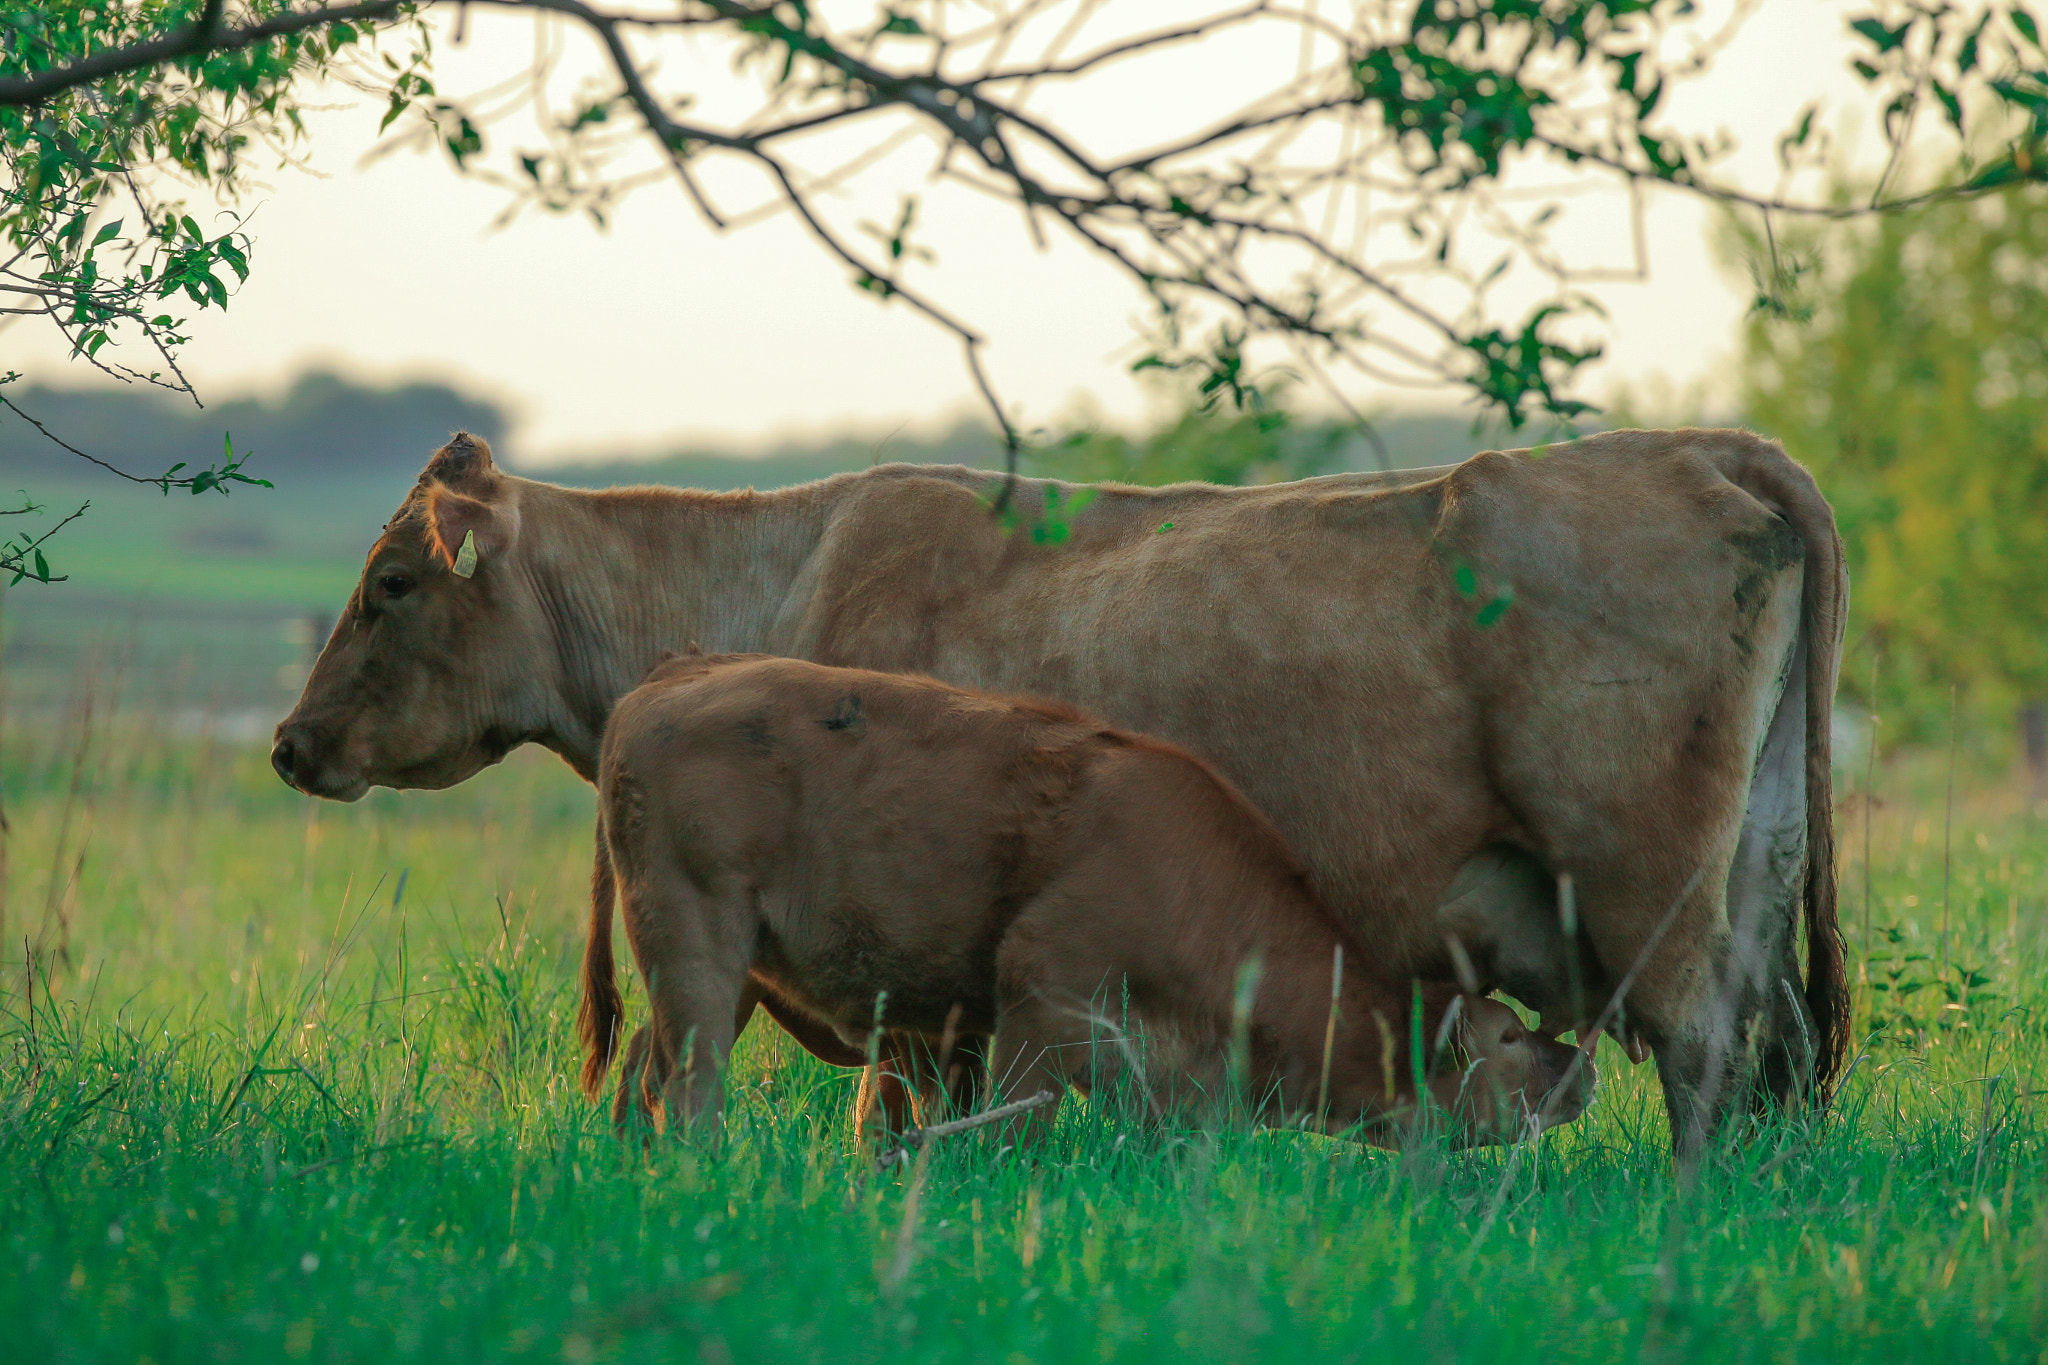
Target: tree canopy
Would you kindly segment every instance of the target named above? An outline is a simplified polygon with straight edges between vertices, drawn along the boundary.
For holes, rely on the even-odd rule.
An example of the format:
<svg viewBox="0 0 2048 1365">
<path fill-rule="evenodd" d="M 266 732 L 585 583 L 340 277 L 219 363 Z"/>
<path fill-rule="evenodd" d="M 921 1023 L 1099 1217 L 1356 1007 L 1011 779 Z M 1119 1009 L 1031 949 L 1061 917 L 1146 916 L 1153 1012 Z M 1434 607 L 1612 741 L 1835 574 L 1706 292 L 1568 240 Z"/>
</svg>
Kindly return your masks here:
<svg viewBox="0 0 2048 1365">
<path fill-rule="evenodd" d="M 1097 0 L 683 0 L 660 7 L 582 0 L 372 0 L 154 0 L 87 6 L 68 2 L 14 5 L 0 20 L 0 215 L 7 238 L 0 307 L 62 327 L 79 358 L 128 377 L 187 389 L 176 362 L 186 312 L 225 305 L 252 264 L 248 232 L 204 230 L 177 200 L 181 181 L 233 203 L 254 156 L 291 158 L 307 101 L 338 80 L 382 104 L 387 129 L 438 143 L 458 172 L 494 176 L 518 205 L 604 217 L 633 187 L 667 177 L 721 230 L 788 212 L 864 291 L 915 309 L 954 335 L 1014 460 L 1024 436 L 983 362 L 990 320 L 961 317 L 946 300 L 943 259 L 919 230 L 922 196 L 959 187 L 1013 205 L 1031 241 L 1063 232 L 1128 277 L 1154 305 L 1142 367 L 1182 372 L 1205 397 L 1246 406 L 1283 372 L 1342 405 L 1392 384 L 1462 388 L 1510 425 L 1570 420 L 1588 409 L 1574 380 L 1600 353 L 1598 272 L 1568 265 L 1551 237 L 1562 204 L 1590 188 L 1621 191 L 1638 210 L 1627 276 L 1649 269 L 1640 197 L 1661 188 L 1773 218 L 1821 220 L 1890 212 L 2048 178 L 2048 54 L 2032 14 L 2016 0 L 1887 0 L 1845 18 L 1839 52 L 1868 90 L 1890 161 L 1871 193 L 1851 203 L 1832 194 L 1827 112 L 1811 104 L 1777 143 L 1777 183 L 1752 187 L 1733 174 L 1726 133 L 1680 119 L 1675 97 L 1754 9 L 1711 15 L 1686 0 L 1363 0 L 1331 7 L 1263 1 L 1192 9 L 1165 26 L 1133 27 Z M 1185 127 L 1137 140 L 1057 92 L 1138 90 L 1149 66 L 1204 40 L 1262 43 L 1279 34 L 1300 56 L 1249 97 L 1203 110 Z M 481 93 L 436 85 L 436 12 L 459 29 L 471 8 L 524 15 L 587 35 L 604 77 L 563 86 L 543 63 Z M 894 152 L 916 144 L 930 151 L 890 222 L 849 221 L 832 192 L 858 175 L 900 175 Z M 242 478 L 234 453 L 195 475 L 136 477 L 197 490 Z M 499 131 L 515 107 L 543 131 L 539 144 Z"/>
<path fill-rule="evenodd" d="M 1883 221 L 1822 257 L 1807 293 L 1812 318 L 1803 324 L 1763 314 L 1751 320 L 1745 341 L 1746 413 L 1815 471 L 1835 506 L 1856 585 L 1856 653 L 1881 652 L 1882 707 L 1901 734 L 1938 734 L 1952 682 L 1989 704 L 2026 703 L 2048 694 L 2048 421 L 2048 194 L 2032 189 L 1982 200 L 1931 205 Z M 1860 696 L 1869 693 L 1868 674 L 1853 668 L 1843 681 Z M 1801 251 L 1797 239 L 1780 244 L 1781 253 Z"/>
</svg>

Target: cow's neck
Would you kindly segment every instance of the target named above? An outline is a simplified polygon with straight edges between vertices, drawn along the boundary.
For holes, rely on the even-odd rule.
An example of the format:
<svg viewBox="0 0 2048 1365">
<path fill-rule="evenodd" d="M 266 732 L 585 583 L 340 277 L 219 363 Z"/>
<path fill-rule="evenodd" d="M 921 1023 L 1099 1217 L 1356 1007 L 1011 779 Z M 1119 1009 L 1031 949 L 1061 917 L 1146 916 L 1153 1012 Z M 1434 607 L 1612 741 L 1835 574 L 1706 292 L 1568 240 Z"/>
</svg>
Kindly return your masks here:
<svg viewBox="0 0 2048 1365">
<path fill-rule="evenodd" d="M 587 779 L 593 779 L 603 727 L 612 708 L 664 652 L 696 645 L 708 653 L 765 651 L 774 618 L 821 533 L 820 498 L 809 489 L 722 494 L 660 489 L 590 492 L 527 484 L 521 496 L 521 560 L 550 641 L 552 669 L 546 719 L 533 736 Z"/>
</svg>

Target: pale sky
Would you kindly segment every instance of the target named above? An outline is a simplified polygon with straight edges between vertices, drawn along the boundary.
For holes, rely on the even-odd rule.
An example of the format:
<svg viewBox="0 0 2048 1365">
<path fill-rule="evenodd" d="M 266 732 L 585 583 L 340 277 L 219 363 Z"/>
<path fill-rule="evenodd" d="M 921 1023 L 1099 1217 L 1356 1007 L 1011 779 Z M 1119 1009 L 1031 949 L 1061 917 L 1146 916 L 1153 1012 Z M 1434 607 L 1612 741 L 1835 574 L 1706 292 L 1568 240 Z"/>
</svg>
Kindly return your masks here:
<svg viewBox="0 0 2048 1365">
<path fill-rule="evenodd" d="M 365 164 L 381 109 L 343 89 L 311 120 L 310 171 L 276 170 L 252 199 L 253 275 L 226 312 L 198 315 L 183 362 L 204 397 L 234 397 L 320 364 L 372 379 L 438 377 L 505 399 L 517 414 L 516 453 L 523 457 L 651 452 L 686 441 L 749 445 L 796 433 L 934 424 L 977 406 L 955 341 L 900 305 L 879 306 L 783 214 L 721 235 L 667 181 L 635 193 L 602 232 L 583 218 L 527 213 L 502 231 L 491 225 L 508 200 L 501 189 L 457 176 L 439 153 L 400 152 Z M 1055 232 L 1047 250 L 1035 249 L 1014 212 L 962 192 L 936 193 L 923 183 L 925 151 L 887 160 L 838 203 L 849 216 L 890 217 L 899 189 L 931 194 L 928 238 L 940 259 L 919 277 L 932 293 L 989 334 L 993 378 L 1026 425 L 1054 422 L 1085 409 L 1126 421 L 1144 414 L 1148 398 L 1127 373 L 1142 300 L 1117 273 Z M 1745 294 L 1714 267 L 1706 246 L 1707 212 L 1694 200 L 1665 192 L 1649 204 L 1650 282 L 1600 285 L 1610 353 L 1582 388 L 1599 399 L 1625 384 L 1725 393 Z M 1757 188 L 1772 186 L 1771 141 L 1813 96 L 1848 94 L 1842 6 L 1829 0 L 1763 0 L 1707 80 L 1683 91 L 1673 121 L 1688 128 L 1727 126 L 1743 148 L 1733 164 Z M 1120 145 L 1231 113 L 1228 76 L 1256 62 L 1241 43 L 1212 42 L 1139 81 L 1062 94 L 1055 108 L 1066 124 Z M 533 53 L 533 21 L 480 8 L 461 47 L 444 46 L 438 81 L 450 93 L 475 89 L 520 70 Z M 46 383 L 90 382 L 51 329 L 34 322 L 0 332 L 0 361 Z M 1559 239 L 1577 264 L 1627 263 L 1626 217 L 1618 199 L 1582 209 Z M 703 86 L 709 106 L 744 93 L 721 55 L 679 47 L 665 57 L 664 90 Z M 1124 0 L 1107 9 L 1125 27 L 1182 20 L 1192 11 L 1173 0 Z M 1367 408 L 1429 399 L 1358 385 L 1351 396 Z M 759 198 L 739 176 L 713 182 L 735 207 Z M 585 59 L 580 31 L 564 45 L 569 68 Z"/>
</svg>

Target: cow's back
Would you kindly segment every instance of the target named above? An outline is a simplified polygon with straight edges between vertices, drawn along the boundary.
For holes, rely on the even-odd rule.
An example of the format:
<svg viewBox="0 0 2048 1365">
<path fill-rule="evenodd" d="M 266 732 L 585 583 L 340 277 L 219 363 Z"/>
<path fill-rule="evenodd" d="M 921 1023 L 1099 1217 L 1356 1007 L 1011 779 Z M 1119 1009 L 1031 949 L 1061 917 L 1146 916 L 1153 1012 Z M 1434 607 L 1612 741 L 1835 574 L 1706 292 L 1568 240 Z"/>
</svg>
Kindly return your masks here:
<svg viewBox="0 0 2048 1365">
<path fill-rule="evenodd" d="M 1038 481 L 1019 484 L 1010 522 L 988 516 L 993 481 L 966 471 L 882 470 L 843 499 L 778 626 L 775 648 L 830 663 L 923 673 L 966 686 L 1061 696 L 1124 727 L 1158 734 L 1208 757 L 1264 809 L 1308 864 L 1317 892 L 1359 931 L 1405 935 L 1416 961 L 1445 966 L 1432 912 L 1460 866 L 1487 846 L 1589 840 L 1628 787 L 1608 781 L 1610 759 L 1672 767 L 1693 761 L 1676 749 L 1697 729 L 1702 680 L 1746 682 L 1774 641 L 1757 634 L 1767 605 L 1780 617 L 1787 569 L 1796 599 L 1797 550 L 1770 511 L 1718 472 L 1716 442 L 1755 440 L 1732 433 L 1617 433 L 1544 449 L 1488 453 L 1448 470 L 1312 480 L 1257 489 L 1110 487 L 1064 520 Z M 1753 717 L 1723 723 L 1705 762 L 1720 783 L 1753 739 Z"/>
</svg>

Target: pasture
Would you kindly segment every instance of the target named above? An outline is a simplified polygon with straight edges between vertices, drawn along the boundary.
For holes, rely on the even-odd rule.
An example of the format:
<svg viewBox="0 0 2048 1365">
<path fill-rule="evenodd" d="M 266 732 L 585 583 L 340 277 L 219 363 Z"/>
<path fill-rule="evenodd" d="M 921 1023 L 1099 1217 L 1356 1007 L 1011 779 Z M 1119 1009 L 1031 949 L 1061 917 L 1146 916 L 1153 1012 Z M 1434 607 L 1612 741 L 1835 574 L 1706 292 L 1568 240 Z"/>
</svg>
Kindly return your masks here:
<svg viewBox="0 0 2048 1365">
<path fill-rule="evenodd" d="M 1692 1189 L 1673 1181 L 1655 1075 L 1603 1044 L 1601 1097 L 1586 1118 L 1520 1149 L 1388 1153 L 1285 1132 L 1165 1133 L 1129 1128 L 1111 1106 L 1066 1105 L 1050 1150 L 1026 1163 L 974 1133 L 938 1144 L 924 1167 L 878 1175 L 851 1150 L 845 1116 L 855 1083 L 757 1024 L 734 1066 L 723 1139 L 622 1145 L 575 1087 L 573 973 L 582 933 L 591 797 L 563 766 L 534 750 L 456 790 L 318 805 L 278 784 L 260 746 L 173 734 L 157 717 L 99 709 L 15 717 L 6 733 L 8 965 L 0 1046 L 0 1313 L 12 1358 L 27 1360 L 1069 1360 L 1422 1359 L 2035 1359 L 2048 1321 L 2048 1196 L 2041 1163 L 2048 837 L 1998 781 L 1964 782 L 1947 842 L 1939 759 L 1880 767 L 1871 838 L 1870 960 L 1862 952 L 1864 811 L 1844 801 L 1844 909 L 1866 1048 L 1832 1118 L 1768 1126 L 1720 1155 Z"/>
</svg>

